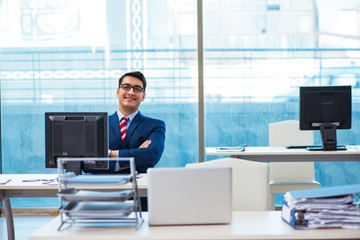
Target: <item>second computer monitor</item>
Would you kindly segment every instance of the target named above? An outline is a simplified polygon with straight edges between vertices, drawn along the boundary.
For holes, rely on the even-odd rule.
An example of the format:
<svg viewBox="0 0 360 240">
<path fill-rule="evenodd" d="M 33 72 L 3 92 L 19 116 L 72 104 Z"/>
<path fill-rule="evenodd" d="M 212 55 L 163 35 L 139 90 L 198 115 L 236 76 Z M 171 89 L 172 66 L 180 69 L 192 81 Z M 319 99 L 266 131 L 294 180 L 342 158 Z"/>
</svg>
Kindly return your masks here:
<svg viewBox="0 0 360 240">
<path fill-rule="evenodd" d="M 337 147 L 336 129 L 351 129 L 351 116 L 352 112 L 351 101 L 351 86 L 313 86 L 311 87 L 300 87 L 300 130 L 320 130 L 322 139 L 323 146 L 321 150 L 342 150 Z"/>
</svg>

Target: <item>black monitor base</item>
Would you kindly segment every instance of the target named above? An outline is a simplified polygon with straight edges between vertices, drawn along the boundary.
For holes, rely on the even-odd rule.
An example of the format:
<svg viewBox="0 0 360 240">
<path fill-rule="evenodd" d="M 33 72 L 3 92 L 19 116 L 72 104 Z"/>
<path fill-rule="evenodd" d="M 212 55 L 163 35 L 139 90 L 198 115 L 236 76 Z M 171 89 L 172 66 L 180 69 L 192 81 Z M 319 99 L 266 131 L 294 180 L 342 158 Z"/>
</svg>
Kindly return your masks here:
<svg viewBox="0 0 360 240">
<path fill-rule="evenodd" d="M 328 150 L 330 149 L 324 149 L 324 147 L 322 146 L 311 146 L 310 148 L 310 146 L 305 149 L 308 151 L 340 151 L 347 150 L 346 146 L 339 145 L 341 146 L 338 146 L 334 149 Z"/>
</svg>

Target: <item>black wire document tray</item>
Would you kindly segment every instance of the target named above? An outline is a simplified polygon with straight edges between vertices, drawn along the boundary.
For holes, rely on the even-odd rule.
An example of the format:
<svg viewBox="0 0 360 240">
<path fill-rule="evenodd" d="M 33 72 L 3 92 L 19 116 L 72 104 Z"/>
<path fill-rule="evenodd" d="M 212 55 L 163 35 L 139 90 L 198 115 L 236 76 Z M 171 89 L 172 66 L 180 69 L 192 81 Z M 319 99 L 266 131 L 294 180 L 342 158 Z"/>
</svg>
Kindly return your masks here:
<svg viewBox="0 0 360 240">
<path fill-rule="evenodd" d="M 134 225 L 136 230 L 143 222 L 139 193 L 137 183 L 134 158 L 131 157 L 127 158 L 58 158 L 58 174 L 59 185 L 58 194 L 61 223 L 58 229 L 60 231 L 63 225 L 67 223 L 71 225 L 75 223 L 101 224 L 106 223 L 118 223 L 122 226 Z M 92 161 L 96 163 L 96 161 L 125 161 L 129 162 L 130 169 L 130 173 L 121 175 L 115 174 L 88 174 L 88 173 L 77 175 L 76 172 L 70 171 L 64 167 L 65 163 L 75 162 Z"/>
<path fill-rule="evenodd" d="M 65 207 L 64 212 L 68 217 L 76 218 L 97 219 L 107 219 L 125 217 L 129 216 L 129 214 L 133 212 L 134 206 L 132 201 L 128 201 L 126 202 L 86 202 L 70 203 Z"/>
<path fill-rule="evenodd" d="M 74 188 L 67 188 L 58 193 L 59 198 L 60 196 L 65 201 L 107 201 L 105 202 L 114 201 L 118 201 L 122 202 L 130 199 L 134 195 L 132 190 L 127 190 L 112 192 L 100 192 L 96 191 L 78 190 Z"/>
</svg>

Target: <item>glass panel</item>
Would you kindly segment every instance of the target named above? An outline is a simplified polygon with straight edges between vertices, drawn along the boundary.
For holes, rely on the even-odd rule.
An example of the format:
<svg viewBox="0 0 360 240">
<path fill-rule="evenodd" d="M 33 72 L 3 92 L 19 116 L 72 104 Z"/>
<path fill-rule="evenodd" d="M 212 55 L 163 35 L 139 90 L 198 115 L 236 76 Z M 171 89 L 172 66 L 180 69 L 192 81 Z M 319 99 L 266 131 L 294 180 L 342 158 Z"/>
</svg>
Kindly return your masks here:
<svg viewBox="0 0 360 240">
<path fill-rule="evenodd" d="M 3 173 L 56 173 L 56 169 L 45 169 L 45 156 L 44 113 L 48 111 L 105 111 L 111 114 L 116 111 L 118 104 L 116 92 L 119 77 L 127 71 L 142 70 L 148 80 L 147 95 L 139 110 L 145 115 L 164 120 L 167 125 L 165 150 L 157 166 L 184 166 L 188 161 L 194 162 L 198 155 L 197 116 L 197 77 L 196 2 L 179 0 L 175 1 L 158 0 L 154 1 L 130 0 L 126 1 L 109 0 L 95 1 L 36 1 L 24 0 L 18 1 L 2 0 L 0 4 L 1 97 L 2 159 Z M 47 205 L 22 199 L 13 199 L 12 206 L 42 206 Z"/>
<path fill-rule="evenodd" d="M 218 1 L 204 1 L 204 46 L 205 124 L 205 147 L 226 146 L 237 146 L 245 143 L 251 146 L 268 146 L 268 123 L 286 120 L 299 120 L 299 86 L 326 85 L 349 85 L 353 86 L 352 129 L 338 131 L 338 143 L 343 144 L 356 144 L 360 130 L 356 121 L 360 116 L 359 103 L 360 30 L 358 22 L 359 14 L 357 7 L 359 1 L 293 0 L 271 1 L 262 0 Z M 324 186 L 354 184 L 360 182 L 360 163 L 356 162 L 347 163 L 334 162 L 332 163 L 315 163 L 316 179 Z M 315 134 L 315 144 L 321 144 L 318 130 Z M 207 156 L 207 160 L 220 157 Z"/>
</svg>

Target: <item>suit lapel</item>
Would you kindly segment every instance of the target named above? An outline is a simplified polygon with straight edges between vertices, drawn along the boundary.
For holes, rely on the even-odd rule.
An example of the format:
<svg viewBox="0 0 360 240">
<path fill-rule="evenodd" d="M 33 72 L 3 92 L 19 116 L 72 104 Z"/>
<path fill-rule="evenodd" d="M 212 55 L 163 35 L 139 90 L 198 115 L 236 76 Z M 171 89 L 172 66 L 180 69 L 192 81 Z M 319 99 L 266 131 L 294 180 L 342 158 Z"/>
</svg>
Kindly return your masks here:
<svg viewBox="0 0 360 240">
<path fill-rule="evenodd" d="M 126 136 L 125 140 L 124 145 L 126 145 L 128 141 L 131 137 L 133 135 L 134 131 L 141 122 L 143 121 L 144 117 L 140 112 L 140 110 L 136 116 L 135 116 L 127 130 Z"/>
<path fill-rule="evenodd" d="M 116 139 L 118 142 L 120 138 L 121 139 L 121 136 L 120 129 L 118 116 L 116 111 L 114 114 L 110 116 L 109 120 L 109 124 L 112 130 L 115 133 Z M 121 140 L 119 141 L 121 142 Z"/>
</svg>

